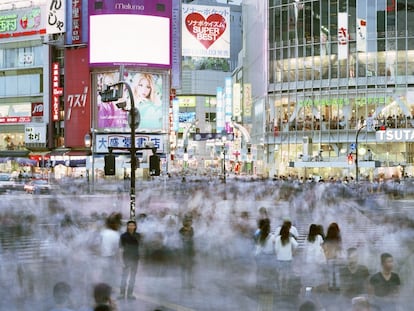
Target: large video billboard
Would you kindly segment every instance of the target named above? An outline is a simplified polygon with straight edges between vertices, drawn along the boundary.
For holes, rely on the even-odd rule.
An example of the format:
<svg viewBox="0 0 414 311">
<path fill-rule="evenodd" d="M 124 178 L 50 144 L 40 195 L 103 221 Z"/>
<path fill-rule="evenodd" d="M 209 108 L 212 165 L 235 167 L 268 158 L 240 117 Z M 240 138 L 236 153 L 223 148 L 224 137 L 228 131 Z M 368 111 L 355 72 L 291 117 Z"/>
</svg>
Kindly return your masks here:
<svg viewBox="0 0 414 311">
<path fill-rule="evenodd" d="M 171 68 L 171 26 L 172 6 L 171 1 L 165 0 L 130 0 L 127 2 L 116 0 L 103 0 L 101 1 L 89 1 L 89 61 L 91 66 L 114 65 L 123 64 L 165 68 Z"/>
<path fill-rule="evenodd" d="M 124 81 L 129 83 L 134 96 L 135 107 L 139 109 L 141 120 L 140 124 L 137 130 L 149 132 L 161 131 L 163 128 L 163 91 L 165 86 L 165 82 L 162 74 L 143 72 L 129 71 L 125 73 Z M 100 130 L 123 131 L 129 131 L 128 116 L 126 111 L 118 108 L 114 102 L 102 102 L 98 91 L 103 89 L 105 85 L 116 83 L 119 81 L 119 72 L 96 73 L 96 89 L 98 90 L 97 99 L 97 128 Z M 125 90 L 123 91 L 124 99 L 129 106 L 130 102 L 128 96 L 128 92 Z M 126 107 L 128 110 L 130 107 Z"/>
<path fill-rule="evenodd" d="M 210 6 L 182 4 L 182 56 L 205 57 L 230 58 L 230 7 Z"/>
</svg>

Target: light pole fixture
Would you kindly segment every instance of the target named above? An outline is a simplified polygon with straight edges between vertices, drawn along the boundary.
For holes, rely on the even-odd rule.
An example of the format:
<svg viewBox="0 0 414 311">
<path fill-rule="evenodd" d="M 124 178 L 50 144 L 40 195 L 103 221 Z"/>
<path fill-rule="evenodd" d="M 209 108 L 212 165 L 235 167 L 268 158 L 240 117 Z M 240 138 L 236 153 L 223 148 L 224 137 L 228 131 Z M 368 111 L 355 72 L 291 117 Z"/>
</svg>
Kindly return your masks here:
<svg viewBox="0 0 414 311">
<path fill-rule="evenodd" d="M 107 85 L 104 91 L 100 92 L 102 102 L 110 102 L 117 101 L 123 97 L 123 88 L 125 87 L 128 93 L 130 100 L 130 108 L 131 109 L 127 110 L 126 102 L 119 102 L 115 105 L 122 110 L 129 111 L 129 115 L 128 120 L 131 131 L 130 142 L 130 148 L 129 148 L 131 160 L 130 163 L 131 167 L 130 186 L 130 219 L 135 219 L 135 200 L 136 196 L 135 194 L 136 172 L 137 164 L 135 136 L 136 128 L 140 127 L 139 126 L 140 120 L 140 114 L 139 110 L 135 107 L 134 96 L 133 92 L 129 83 L 122 81 L 119 82 L 108 86 Z"/>
<path fill-rule="evenodd" d="M 223 158 L 223 183 L 226 183 L 226 144 L 227 138 L 224 134 L 221 139 L 222 139 Z"/>
</svg>

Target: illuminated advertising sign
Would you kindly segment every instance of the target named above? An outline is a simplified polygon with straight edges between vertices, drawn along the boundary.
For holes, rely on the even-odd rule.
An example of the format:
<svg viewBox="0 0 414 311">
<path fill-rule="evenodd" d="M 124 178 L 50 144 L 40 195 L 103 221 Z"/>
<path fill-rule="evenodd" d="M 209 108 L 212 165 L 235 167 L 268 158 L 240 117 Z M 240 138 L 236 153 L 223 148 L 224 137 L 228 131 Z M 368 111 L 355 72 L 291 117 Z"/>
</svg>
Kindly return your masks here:
<svg viewBox="0 0 414 311">
<path fill-rule="evenodd" d="M 89 1 L 89 60 L 91 66 L 107 65 L 132 64 L 142 66 L 167 68 L 171 68 L 171 28 L 172 6 L 171 1 L 163 0 L 154 1 L 152 0 L 130 0 L 126 1 L 112 0 Z"/>
<path fill-rule="evenodd" d="M 225 78 L 225 124 L 226 132 L 229 133 L 231 132 L 231 128 L 232 110 L 232 81 L 230 77 Z"/>
<path fill-rule="evenodd" d="M 144 72 L 139 72 L 129 71 L 125 72 L 124 81 L 128 82 L 133 92 L 135 107 L 139 109 L 141 119 L 138 131 L 159 131 L 163 129 L 163 99 L 162 97 L 164 84 L 162 75 Z M 98 93 L 97 103 L 98 107 L 97 124 L 97 129 L 104 129 L 124 131 L 129 131 L 128 118 L 127 112 L 118 108 L 114 102 L 102 102 Z M 119 81 L 119 72 L 96 73 L 97 89 L 98 91 L 103 89 L 105 85 L 112 84 Z M 124 99 L 129 106 L 130 100 L 127 98 L 128 92 L 124 90 Z"/>
<path fill-rule="evenodd" d="M 91 128 L 91 120 L 90 97 L 89 93 L 90 77 L 88 63 L 87 59 L 88 55 L 88 50 L 85 48 L 81 48 L 77 49 L 67 49 L 65 53 L 65 121 L 65 132 L 71 135 L 65 135 L 65 147 L 83 147 L 85 134 L 89 133 Z"/>
<path fill-rule="evenodd" d="M 95 149 L 97 153 L 109 153 L 109 147 L 115 148 L 113 152 L 122 152 L 121 148 L 131 148 L 131 136 L 128 134 L 97 134 L 96 137 L 96 149 Z M 164 152 L 164 135 L 153 135 L 137 134 L 135 136 L 136 144 L 136 148 L 141 148 L 145 147 L 148 142 L 152 142 L 157 149 L 158 154 Z M 120 151 L 116 150 L 116 148 L 120 148 Z"/>
<path fill-rule="evenodd" d="M 185 108 L 190 107 L 196 107 L 196 97 L 194 96 L 179 96 L 178 99 L 179 103 L 179 107 Z"/>
<path fill-rule="evenodd" d="M 223 88 L 221 87 L 217 87 L 216 96 L 216 129 L 219 134 L 225 127 L 225 109 L 223 99 Z"/>
<path fill-rule="evenodd" d="M 179 102 L 178 98 L 174 98 L 172 102 L 173 106 L 172 110 L 173 114 L 173 131 L 177 132 L 179 129 Z"/>
<path fill-rule="evenodd" d="M 233 116 L 236 117 L 240 117 L 241 115 L 241 87 L 240 83 L 234 83 L 233 86 Z"/>
<path fill-rule="evenodd" d="M 71 20 L 72 18 L 71 29 L 71 34 L 72 44 L 78 44 L 82 42 L 82 0 L 72 0 L 72 13 Z"/>
<path fill-rule="evenodd" d="M 0 14 L 0 39 L 5 38 L 25 36 L 40 34 L 46 34 L 46 30 L 44 21 L 46 17 L 43 17 L 44 13 L 40 7 L 35 7 L 31 8 L 18 9 L 10 11 L 2 11 Z"/>
<path fill-rule="evenodd" d="M 207 6 L 198 5 L 182 4 L 182 56 L 206 57 L 229 58 L 230 56 L 230 7 Z"/>
<path fill-rule="evenodd" d="M 252 91 L 251 87 L 252 88 L 251 84 L 244 84 L 243 87 L 243 117 L 248 118 L 250 118 L 252 114 Z"/>
<path fill-rule="evenodd" d="M 52 64 L 52 121 L 59 121 L 59 108 L 60 98 L 63 94 L 63 88 L 61 88 L 59 84 L 60 82 L 60 68 L 59 63 L 55 62 L 53 63 Z"/>
<path fill-rule="evenodd" d="M 46 5 L 46 15 L 47 19 L 46 30 L 48 34 L 65 33 L 66 22 L 65 17 L 66 17 L 65 13 L 66 7 L 65 9 L 66 0 L 47 0 Z"/>
</svg>

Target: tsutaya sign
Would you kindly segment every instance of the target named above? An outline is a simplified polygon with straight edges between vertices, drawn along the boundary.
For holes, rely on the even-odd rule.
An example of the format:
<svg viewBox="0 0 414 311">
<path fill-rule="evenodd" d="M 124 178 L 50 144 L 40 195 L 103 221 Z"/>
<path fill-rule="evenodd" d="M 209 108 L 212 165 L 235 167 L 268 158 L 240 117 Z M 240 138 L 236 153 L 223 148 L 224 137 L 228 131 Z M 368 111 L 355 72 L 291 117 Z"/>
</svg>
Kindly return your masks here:
<svg viewBox="0 0 414 311">
<path fill-rule="evenodd" d="M 385 131 L 377 131 L 376 133 L 376 137 L 377 141 L 384 142 L 414 142 L 414 129 L 389 129 Z"/>
</svg>

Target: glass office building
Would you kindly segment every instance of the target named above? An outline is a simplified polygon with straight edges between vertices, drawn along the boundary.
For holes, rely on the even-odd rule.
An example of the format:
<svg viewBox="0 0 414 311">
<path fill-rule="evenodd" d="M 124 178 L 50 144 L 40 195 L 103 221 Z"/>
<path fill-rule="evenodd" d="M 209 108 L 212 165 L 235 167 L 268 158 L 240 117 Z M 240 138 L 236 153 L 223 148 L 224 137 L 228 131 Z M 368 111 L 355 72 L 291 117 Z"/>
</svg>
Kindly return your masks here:
<svg viewBox="0 0 414 311">
<path fill-rule="evenodd" d="M 270 171 L 276 174 L 294 173 L 301 175 L 319 175 L 325 178 L 332 176 L 355 175 L 354 163 L 348 160 L 350 153 L 354 158 L 357 149 L 362 176 L 412 174 L 414 143 L 410 133 L 414 128 L 414 0 L 386 0 L 368 1 L 346 0 L 269 0 L 267 25 L 268 33 L 267 51 L 268 83 L 267 96 L 263 116 L 266 125 L 262 145 Z M 386 136 L 376 132 L 380 126 L 388 131 Z M 375 165 L 363 164 L 363 160 L 377 161 Z M 358 146 L 355 145 L 358 133 Z"/>
</svg>

